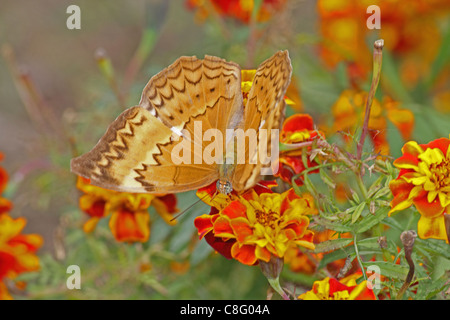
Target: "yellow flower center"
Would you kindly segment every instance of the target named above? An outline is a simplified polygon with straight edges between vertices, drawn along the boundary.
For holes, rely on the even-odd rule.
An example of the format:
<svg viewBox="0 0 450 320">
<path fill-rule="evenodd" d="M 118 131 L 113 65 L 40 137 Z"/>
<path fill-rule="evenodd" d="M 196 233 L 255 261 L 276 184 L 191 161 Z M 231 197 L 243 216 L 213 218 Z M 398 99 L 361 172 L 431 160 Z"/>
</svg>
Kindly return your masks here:
<svg viewBox="0 0 450 320">
<path fill-rule="evenodd" d="M 272 211 L 267 212 L 258 210 L 255 212 L 256 218 L 258 223 L 262 225 L 267 226 L 273 229 L 275 226 L 277 222 L 279 217 L 277 213 Z"/>
<path fill-rule="evenodd" d="M 430 180 L 434 181 L 436 189 L 442 189 L 446 187 L 450 187 L 450 159 L 446 159 L 439 163 L 432 163 L 430 166 L 431 175 L 431 179 Z"/>
<path fill-rule="evenodd" d="M 437 196 L 442 207 L 450 206 L 450 159 L 445 157 L 445 156 L 441 150 L 437 148 L 429 148 L 417 157 L 422 161 L 420 161 L 416 170 L 417 174 L 413 177 L 406 180 L 421 188 L 428 192 L 427 199 L 430 204 Z"/>
</svg>

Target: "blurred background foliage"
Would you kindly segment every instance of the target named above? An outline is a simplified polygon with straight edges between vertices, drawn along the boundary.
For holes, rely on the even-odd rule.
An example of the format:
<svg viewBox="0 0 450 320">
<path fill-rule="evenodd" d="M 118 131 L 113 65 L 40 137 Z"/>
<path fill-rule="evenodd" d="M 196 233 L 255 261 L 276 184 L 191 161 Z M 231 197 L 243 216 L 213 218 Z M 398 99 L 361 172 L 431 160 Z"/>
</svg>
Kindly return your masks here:
<svg viewBox="0 0 450 320">
<path fill-rule="evenodd" d="M 254 24 L 247 24 L 215 14 L 203 18 L 183 0 L 90 1 L 86 0 L 69 1 L 65 0 L 20 1 L 2 0 L 0 4 L 0 42 L 2 53 L 0 64 L 0 150 L 6 156 L 2 164 L 10 174 L 10 181 L 3 195 L 14 202 L 13 217 L 24 216 L 29 220 L 25 232 L 42 234 L 45 246 L 39 251 L 41 271 L 21 275 L 20 279 L 28 282 L 27 291 L 12 291 L 16 298 L 63 299 L 265 299 L 267 292 L 267 281 L 258 268 L 249 267 L 215 254 L 205 241 L 199 241 L 193 221 L 196 216 L 210 212 L 207 205 L 199 203 L 179 218 L 176 226 L 170 227 L 151 210 L 151 239 L 145 243 L 129 244 L 116 242 L 104 218 L 92 234 L 83 233 L 82 226 L 87 217 L 78 208 L 79 191 L 75 188 L 76 178 L 69 170 L 70 159 L 89 150 L 99 139 L 111 121 L 125 108 L 138 104 L 142 90 L 149 78 L 183 55 L 215 55 L 238 63 L 244 68 L 254 68 L 277 50 L 288 49 L 292 61 L 295 83 L 301 98 L 300 109 L 310 114 L 320 126 L 331 127 L 335 120 L 330 110 L 343 91 L 352 85 L 345 63 L 339 63 L 330 70 L 319 57 L 318 46 L 323 42 L 317 1 L 287 0 L 282 10 L 273 13 L 268 21 Z M 414 113 L 415 123 L 412 138 L 421 143 L 449 135 L 450 109 L 445 95 L 449 81 L 450 23 L 448 13 L 433 20 L 442 35 L 427 73 L 412 87 L 405 86 L 400 69 L 401 60 L 386 47 L 378 99 L 388 94 Z M 397 127 L 389 123 L 386 132 L 392 156 L 399 157 L 404 140 Z M 82 290 L 68 290 L 66 286 L 66 268 L 73 264 L 81 267 Z M 67 6 L 77 4 L 81 10 L 81 30 L 66 29 Z M 182 210 L 196 201 L 195 193 L 190 192 L 178 195 L 178 208 Z M 317 277 L 288 274 L 286 279 L 299 282 L 309 288 Z M 380 36 L 373 30 L 363 39 L 370 59 L 371 43 Z M 369 76 L 360 82 L 361 89 L 368 90 L 371 81 Z M 368 15 L 359 10 L 364 22 Z M 295 109 L 287 109 L 288 114 L 295 113 Z"/>
</svg>

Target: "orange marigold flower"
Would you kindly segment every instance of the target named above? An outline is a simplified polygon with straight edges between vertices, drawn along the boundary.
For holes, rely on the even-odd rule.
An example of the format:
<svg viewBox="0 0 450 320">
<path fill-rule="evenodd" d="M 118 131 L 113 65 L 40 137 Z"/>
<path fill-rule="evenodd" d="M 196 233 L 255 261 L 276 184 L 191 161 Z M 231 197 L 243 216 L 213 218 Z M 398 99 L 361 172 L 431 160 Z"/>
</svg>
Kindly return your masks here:
<svg viewBox="0 0 450 320">
<path fill-rule="evenodd" d="M 150 233 L 150 217 L 147 209 L 152 205 L 156 211 L 167 223 L 173 224 L 177 221 L 171 221 L 173 214 L 177 212 L 176 203 L 176 198 L 173 194 L 159 196 L 151 194 L 132 193 L 120 192 L 104 189 L 90 184 L 89 180 L 82 177 L 78 177 L 77 184 L 77 188 L 84 193 L 80 198 L 79 203 L 80 208 L 90 216 L 89 220 L 84 224 L 83 228 L 85 232 L 90 232 L 94 230 L 98 222 L 103 218 L 111 214 L 109 225 L 110 229 L 117 241 L 126 242 L 144 242 L 148 240 Z"/>
<path fill-rule="evenodd" d="M 422 0 L 410 2 L 401 1 L 381 0 L 364 1 L 356 0 L 339 1 L 335 0 L 319 0 L 317 4 L 320 20 L 320 28 L 324 41 L 320 48 L 320 54 L 325 63 L 330 67 L 334 67 L 341 62 L 347 63 L 349 75 L 354 84 L 366 78 L 370 71 L 372 62 L 369 48 L 366 41 L 374 32 L 379 32 L 377 38 L 385 40 L 386 47 L 394 56 L 399 58 L 401 78 L 407 86 L 412 87 L 417 83 L 421 76 L 427 73 L 439 50 L 441 35 L 439 25 L 439 18 L 448 16 L 450 9 L 449 1 L 441 0 L 432 1 Z M 365 12 L 369 5 L 377 5 L 381 12 L 381 30 L 371 30 L 366 27 L 366 20 L 371 16 Z"/>
<path fill-rule="evenodd" d="M 356 273 L 345 278 L 338 281 L 338 280 L 328 277 L 319 281 L 315 281 L 311 290 L 299 296 L 299 299 L 304 300 L 375 300 L 376 298 L 372 290 L 368 288 L 366 280 L 357 285 L 356 280 L 363 275 L 360 273 Z"/>
<path fill-rule="evenodd" d="M 0 217 L 0 299 L 11 299 L 11 298 L 3 281 L 6 278 L 13 279 L 18 275 L 22 273 L 36 271 L 40 269 L 39 259 L 35 254 L 38 249 L 42 246 L 43 240 L 41 236 L 36 234 L 29 234 L 25 235 L 21 233 L 26 224 L 26 218 L 21 218 L 13 219 L 7 214 L 2 214 Z"/>
<path fill-rule="evenodd" d="M 450 139 L 445 138 L 441 138 L 426 144 L 419 144 L 414 141 L 407 142 L 402 149 L 403 155 L 394 161 L 394 165 L 401 170 L 396 180 L 391 181 L 390 188 L 394 197 L 391 203 L 391 209 L 389 213 L 405 209 L 414 204 L 421 215 L 418 225 L 418 235 L 422 238 L 432 238 L 445 240 L 448 242 L 445 226 L 445 221 L 444 212 L 450 213 Z"/>
<path fill-rule="evenodd" d="M 299 196 L 291 189 L 282 194 L 272 193 L 263 193 L 259 194 L 253 190 L 247 191 L 245 195 L 237 197 L 221 210 L 214 208 L 212 214 L 199 216 L 194 221 L 201 239 L 209 234 L 211 244 L 220 246 L 220 251 L 215 247 L 220 253 L 229 258 L 233 258 L 246 265 L 255 265 L 260 260 L 268 263 L 272 257 L 282 258 L 289 247 L 299 245 L 313 250 L 312 237 L 313 233 L 307 229 L 309 222 L 308 215 L 315 213 L 314 202 L 310 195 Z"/>
<path fill-rule="evenodd" d="M 389 154 L 389 146 L 386 135 L 387 123 L 386 118 L 388 118 L 397 128 L 405 140 L 409 139 L 414 125 L 414 115 L 410 110 L 401 108 L 399 103 L 387 97 L 381 103 L 375 98 L 372 104 L 369 122 L 370 135 L 376 152 L 385 155 Z M 332 113 L 334 118 L 334 122 L 332 132 L 340 131 L 345 132 L 354 133 L 358 125 L 363 122 L 365 110 L 365 105 L 367 98 L 367 93 L 362 91 L 350 90 L 344 90 L 332 107 Z M 344 138 L 349 142 L 349 137 Z"/>
<path fill-rule="evenodd" d="M 290 269 L 295 272 L 305 273 L 306 274 L 311 274 L 315 273 L 318 264 L 327 252 L 314 254 L 313 252 L 309 255 L 305 254 L 302 250 L 298 248 L 292 247 L 286 252 L 285 257 L 285 263 L 289 265 Z M 322 231 L 314 231 L 313 242 L 314 244 L 318 244 L 325 241 L 332 240 L 340 238 L 350 238 L 353 236 L 349 233 L 343 233 L 339 234 L 335 231 L 326 229 Z M 330 263 L 326 266 L 328 271 L 333 274 L 338 274 L 340 270 L 345 264 L 345 259 L 340 259 Z"/>
<path fill-rule="evenodd" d="M 245 24 L 249 23 L 254 7 L 254 0 L 187 0 L 186 3 L 189 9 L 198 9 L 197 15 L 198 14 L 197 18 L 202 21 L 209 15 L 209 10 L 212 8 L 218 13 L 223 16 L 233 18 Z M 258 22 L 264 22 L 269 20 L 273 13 L 281 9 L 287 0 L 263 0 L 256 17 Z"/>
</svg>

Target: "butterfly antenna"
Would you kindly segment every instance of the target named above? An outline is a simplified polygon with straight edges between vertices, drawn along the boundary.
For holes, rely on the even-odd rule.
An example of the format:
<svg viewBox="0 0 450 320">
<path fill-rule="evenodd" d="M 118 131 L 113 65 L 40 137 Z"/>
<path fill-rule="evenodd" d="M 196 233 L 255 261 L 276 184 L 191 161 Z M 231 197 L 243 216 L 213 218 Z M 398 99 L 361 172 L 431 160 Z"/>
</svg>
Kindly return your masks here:
<svg viewBox="0 0 450 320">
<path fill-rule="evenodd" d="M 257 183 L 255 184 L 266 189 L 270 191 L 272 190 L 268 187 L 268 186 L 260 184 L 261 183 Z"/>
<path fill-rule="evenodd" d="M 192 208 L 193 207 L 199 202 L 206 198 L 209 194 L 207 193 L 206 195 L 196 201 L 188 207 L 186 208 L 185 209 L 170 220 L 172 223 L 172 221 L 177 219 L 182 215 Z M 212 201 L 217 194 L 217 191 L 216 191 L 211 200 Z"/>
</svg>

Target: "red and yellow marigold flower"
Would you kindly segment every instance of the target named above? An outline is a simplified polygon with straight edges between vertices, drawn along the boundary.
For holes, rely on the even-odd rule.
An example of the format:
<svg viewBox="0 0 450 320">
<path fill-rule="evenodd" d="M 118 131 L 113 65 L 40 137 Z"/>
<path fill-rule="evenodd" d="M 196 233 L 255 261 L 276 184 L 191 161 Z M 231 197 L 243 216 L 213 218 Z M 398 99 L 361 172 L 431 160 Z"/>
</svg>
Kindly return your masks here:
<svg viewBox="0 0 450 320">
<path fill-rule="evenodd" d="M 79 203 L 80 208 L 90 216 L 89 220 L 84 224 L 83 228 L 85 232 L 90 232 L 94 230 L 97 224 L 101 219 L 110 215 L 109 226 L 113 234 L 117 241 L 126 242 L 144 242 L 148 240 L 150 233 L 150 218 L 148 208 L 153 206 L 158 214 L 169 224 L 173 224 L 177 222 L 172 220 L 173 214 L 177 212 L 175 195 L 161 195 L 161 196 L 149 194 L 119 192 L 111 190 L 104 189 L 90 184 L 88 179 L 78 177 L 77 184 L 77 188 L 84 193 L 80 198 Z"/>
<path fill-rule="evenodd" d="M 374 98 L 371 108 L 369 123 L 370 136 L 374 145 L 375 152 L 388 156 L 390 150 L 386 134 L 387 126 L 387 122 L 386 118 L 390 120 L 397 128 L 402 136 L 402 138 L 406 140 L 410 138 L 414 124 L 414 115 L 410 110 L 401 108 L 399 103 L 387 97 L 381 102 Z M 367 98 L 367 93 L 362 91 L 350 90 L 344 90 L 332 107 L 332 113 L 334 120 L 331 132 L 347 132 L 353 134 L 357 128 L 357 126 L 363 122 L 365 111 L 365 105 Z M 343 137 L 349 142 L 348 136 Z"/>
<path fill-rule="evenodd" d="M 323 133 L 315 129 L 313 120 L 311 116 L 307 114 L 294 114 L 284 121 L 280 134 L 280 143 L 287 145 L 300 144 L 306 142 L 310 142 L 317 138 L 319 135 L 323 137 Z M 291 184 L 294 176 L 302 172 L 306 169 L 302 159 L 302 147 L 297 147 L 297 148 L 282 150 L 279 156 L 279 169 L 276 176 Z M 319 165 L 315 160 L 311 161 L 308 156 L 307 167 L 313 167 Z M 299 178 L 294 181 L 298 185 L 302 185 L 303 183 L 301 178 Z M 310 173 L 317 173 L 319 170 L 315 170 Z M 312 148 L 307 147 L 308 150 Z"/>
<path fill-rule="evenodd" d="M 205 20 L 210 14 L 212 9 L 213 10 L 222 16 L 235 19 L 243 23 L 248 24 L 255 6 L 254 0 L 187 0 L 186 3 L 188 8 L 197 10 L 196 14 L 199 21 Z M 282 9 L 286 1 L 287 0 L 263 0 L 256 17 L 257 22 L 264 22 L 269 20 L 274 13 Z"/>
<path fill-rule="evenodd" d="M 391 208 L 390 213 L 402 210 L 414 205 L 421 215 L 418 225 L 418 234 L 420 238 L 434 238 L 449 241 L 445 226 L 445 219 L 444 214 L 450 212 L 450 139 L 445 138 L 441 138 L 426 144 L 419 144 L 414 141 L 407 142 L 402 149 L 403 155 L 394 161 L 394 165 L 401 170 L 396 180 L 391 181 L 390 188 L 394 197 L 391 203 Z"/>
<path fill-rule="evenodd" d="M 360 273 L 356 273 L 340 280 L 328 277 L 319 281 L 315 281 L 311 290 L 299 296 L 299 299 L 304 300 L 377 300 L 372 290 L 368 288 L 366 279 L 359 284 L 355 283 L 357 279 L 363 275 Z"/>
<path fill-rule="evenodd" d="M 307 229 L 309 222 L 308 215 L 315 213 L 313 198 L 309 195 L 299 196 L 291 189 L 281 194 L 268 192 L 259 194 L 252 189 L 231 201 L 222 209 L 213 208 L 210 214 L 197 217 L 194 222 L 199 234 L 200 238 L 209 237 L 209 243 L 219 252 L 228 258 L 233 258 L 246 265 L 255 265 L 260 261 L 269 262 L 272 257 L 282 258 L 290 246 L 303 246 L 310 249 L 314 248 L 312 241 L 313 233 Z"/>
<path fill-rule="evenodd" d="M 27 272 L 37 271 L 40 267 L 39 260 L 35 253 L 42 246 L 43 240 L 41 236 L 36 234 L 21 234 L 26 224 L 26 218 L 21 218 L 13 219 L 7 214 L 1 214 L 0 217 L 0 299 L 9 299 L 13 298 L 9 294 L 4 281 L 6 278 L 13 279 L 18 275 Z"/>
</svg>

